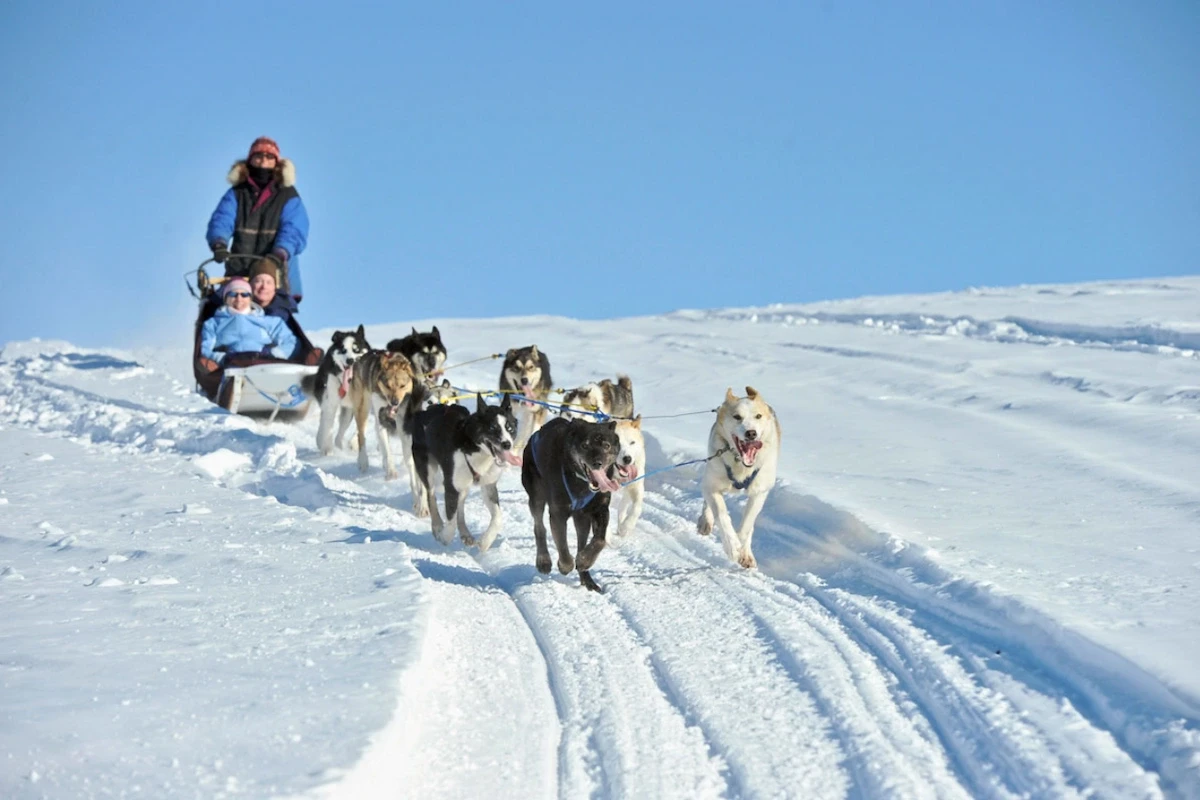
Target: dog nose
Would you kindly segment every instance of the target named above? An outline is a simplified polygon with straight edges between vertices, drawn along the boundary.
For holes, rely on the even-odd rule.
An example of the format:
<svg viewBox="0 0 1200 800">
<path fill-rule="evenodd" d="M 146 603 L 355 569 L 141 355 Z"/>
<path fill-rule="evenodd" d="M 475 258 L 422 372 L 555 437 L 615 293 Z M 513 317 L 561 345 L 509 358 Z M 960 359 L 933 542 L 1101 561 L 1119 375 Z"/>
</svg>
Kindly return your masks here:
<svg viewBox="0 0 1200 800">
<path fill-rule="evenodd" d="M 631 455 L 625 455 L 622 460 L 624 464 L 628 465 L 628 464 L 632 463 L 633 459 Z"/>
<path fill-rule="evenodd" d="M 751 441 L 756 440 L 758 435 L 756 430 L 748 430 L 746 433 L 746 438 Z"/>
<path fill-rule="evenodd" d="M 529 378 L 527 377 L 522 377 L 521 380 L 521 385 L 525 386 L 529 384 Z"/>
</svg>

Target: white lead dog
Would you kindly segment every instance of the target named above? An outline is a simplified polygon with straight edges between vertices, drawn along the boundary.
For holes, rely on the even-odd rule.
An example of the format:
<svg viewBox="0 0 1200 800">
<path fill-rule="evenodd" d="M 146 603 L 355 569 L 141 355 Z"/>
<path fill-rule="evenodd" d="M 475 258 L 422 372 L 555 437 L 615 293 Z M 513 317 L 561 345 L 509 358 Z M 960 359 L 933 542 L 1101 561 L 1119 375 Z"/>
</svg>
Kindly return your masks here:
<svg viewBox="0 0 1200 800">
<path fill-rule="evenodd" d="M 702 480 L 702 489 L 705 505 L 697 524 L 697 531 L 703 536 L 711 533 L 715 518 L 727 556 L 745 568 L 755 568 L 757 563 L 751 551 L 751 543 L 755 522 L 775 481 L 781 436 L 781 430 L 775 413 L 754 388 L 747 386 L 745 398 L 737 398 L 729 387 L 710 433 L 708 452 L 709 457 Z M 746 492 L 748 498 L 740 527 L 735 531 L 723 496 L 734 491 Z"/>
</svg>

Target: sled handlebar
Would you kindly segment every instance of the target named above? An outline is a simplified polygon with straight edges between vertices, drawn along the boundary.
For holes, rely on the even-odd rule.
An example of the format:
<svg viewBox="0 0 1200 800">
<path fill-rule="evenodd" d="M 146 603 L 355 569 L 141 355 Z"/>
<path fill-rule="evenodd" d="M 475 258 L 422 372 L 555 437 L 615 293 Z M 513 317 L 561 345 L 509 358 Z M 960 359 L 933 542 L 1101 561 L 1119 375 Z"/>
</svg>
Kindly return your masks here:
<svg viewBox="0 0 1200 800">
<path fill-rule="evenodd" d="M 201 299 L 207 295 L 210 289 L 228 280 L 229 276 L 215 277 L 210 278 L 204 268 L 207 264 L 216 263 L 215 256 L 211 256 L 199 264 L 197 268 L 184 272 L 185 284 L 194 298 Z M 235 259 L 251 259 L 276 258 L 270 255 L 235 254 L 231 253 L 226 256 L 226 260 Z M 194 286 L 187 278 L 195 276 L 196 285 Z"/>
</svg>

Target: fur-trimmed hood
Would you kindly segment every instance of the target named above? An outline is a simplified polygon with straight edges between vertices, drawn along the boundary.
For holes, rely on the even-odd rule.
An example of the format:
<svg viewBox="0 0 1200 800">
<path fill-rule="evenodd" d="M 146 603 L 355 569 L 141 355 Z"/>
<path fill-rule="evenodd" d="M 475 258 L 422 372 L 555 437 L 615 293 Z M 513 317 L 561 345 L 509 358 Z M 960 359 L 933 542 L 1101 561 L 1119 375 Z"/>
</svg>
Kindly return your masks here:
<svg viewBox="0 0 1200 800">
<path fill-rule="evenodd" d="M 275 180 L 281 187 L 290 187 L 295 185 L 295 168 L 293 162 L 289 159 L 280 157 L 277 161 L 275 172 Z M 236 186 L 247 180 L 248 174 L 248 167 L 246 158 L 234 163 L 227 176 L 227 180 L 231 185 Z"/>
<path fill-rule="evenodd" d="M 214 317 L 251 316 L 261 317 L 266 315 L 264 311 L 252 298 L 249 310 L 243 314 L 238 314 L 230 309 L 227 305 L 220 306 L 213 314 Z"/>
</svg>

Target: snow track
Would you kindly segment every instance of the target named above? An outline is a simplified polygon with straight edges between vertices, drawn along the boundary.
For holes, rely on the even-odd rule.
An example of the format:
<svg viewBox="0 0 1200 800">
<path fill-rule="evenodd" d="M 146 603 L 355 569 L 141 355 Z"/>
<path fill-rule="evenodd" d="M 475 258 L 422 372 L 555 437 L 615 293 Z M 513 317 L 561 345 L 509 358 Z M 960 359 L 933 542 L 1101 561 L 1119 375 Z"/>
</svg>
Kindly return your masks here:
<svg viewBox="0 0 1200 800">
<path fill-rule="evenodd" d="M 1200 709 L 1129 662 L 982 586 L 953 580 L 919 553 L 786 486 L 777 487 L 760 523 L 759 573 L 729 566 L 717 542 L 693 532 L 700 503 L 692 474 L 672 473 L 652 486 L 637 534 L 605 551 L 593 572 L 606 594 L 582 591 L 575 576 L 541 576 L 534 571 L 532 524 L 515 474 L 502 481 L 503 536 L 488 554 L 441 547 L 411 513 L 404 482 L 384 484 L 375 469 L 361 480 L 347 455 L 316 457 L 310 423 L 261 431 L 251 422 L 218 414 L 155 370 L 104 354 L 67 351 L 14 357 L 0 363 L 0 423 L 40 435 L 63 436 L 133 458 L 151 457 L 208 473 L 232 494 L 266 497 L 289 515 L 325 522 L 341 534 L 323 546 L 331 552 L 396 547 L 423 581 L 413 613 L 422 639 L 416 658 L 399 665 L 395 710 L 387 726 L 362 733 L 357 763 L 310 776 L 307 792 L 324 797 L 425 796 L 718 798 L 723 797 L 1200 797 Z M 467 501 L 468 524 L 477 531 L 486 517 L 477 493 Z M 373 578 L 380 592 L 413 575 L 392 570 Z M 653 441 L 651 470 L 666 459 Z"/>
</svg>

